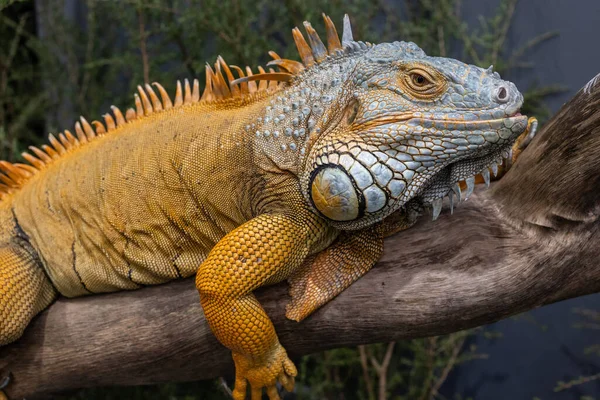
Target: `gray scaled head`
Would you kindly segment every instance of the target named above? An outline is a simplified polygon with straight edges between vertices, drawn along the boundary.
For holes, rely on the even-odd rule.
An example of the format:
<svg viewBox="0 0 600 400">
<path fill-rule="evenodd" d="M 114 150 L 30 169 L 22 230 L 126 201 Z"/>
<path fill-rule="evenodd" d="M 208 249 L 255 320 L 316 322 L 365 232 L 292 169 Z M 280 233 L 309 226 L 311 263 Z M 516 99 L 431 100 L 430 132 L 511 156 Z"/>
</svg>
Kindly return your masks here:
<svg viewBox="0 0 600 400">
<path fill-rule="evenodd" d="M 301 177 L 302 190 L 316 211 L 340 229 L 358 229 L 380 221 L 412 200 L 428 203 L 440 201 L 458 181 L 468 179 L 501 161 L 518 137 L 527 127 L 527 118 L 519 113 L 524 98 L 514 84 L 501 79 L 498 73 L 452 59 L 427 56 L 415 43 L 395 42 L 364 47 L 354 53 L 346 51 L 347 65 L 339 58 L 331 60 L 340 71 L 345 71 L 345 80 L 334 97 L 335 101 L 319 122 L 320 132 L 310 148 Z M 352 41 L 345 46 L 352 48 Z M 323 66 L 323 71 L 332 72 Z"/>
</svg>

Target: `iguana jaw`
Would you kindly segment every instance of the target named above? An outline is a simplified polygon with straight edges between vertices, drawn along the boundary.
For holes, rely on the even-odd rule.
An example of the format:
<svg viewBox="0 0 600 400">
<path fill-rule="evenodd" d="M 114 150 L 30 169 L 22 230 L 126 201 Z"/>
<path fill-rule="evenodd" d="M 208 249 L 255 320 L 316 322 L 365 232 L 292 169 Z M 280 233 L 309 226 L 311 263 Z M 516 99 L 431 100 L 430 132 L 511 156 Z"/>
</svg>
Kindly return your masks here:
<svg viewBox="0 0 600 400">
<path fill-rule="evenodd" d="M 467 200 L 474 190 L 475 184 L 475 175 L 481 175 L 488 186 L 490 184 L 491 174 L 497 175 L 498 167 L 512 158 L 512 146 L 508 144 L 490 154 L 476 159 L 472 159 L 449 165 L 433 177 L 430 182 L 424 189 L 422 193 L 410 201 L 417 201 L 421 204 L 426 205 L 431 205 L 433 220 L 437 219 L 441 212 L 444 199 L 448 198 L 450 212 L 453 213 L 454 203 L 459 203 L 462 199 L 461 182 L 466 186 L 466 193 L 463 200 Z M 466 168 L 461 168 L 467 163 L 471 163 L 467 167 L 470 171 L 477 171 L 472 173 L 465 172 Z"/>
<path fill-rule="evenodd" d="M 466 189 L 465 200 L 471 195 L 474 189 L 476 175 L 481 175 L 485 183 L 489 186 L 491 175 L 497 176 L 499 166 L 509 165 L 513 158 L 513 147 L 517 137 L 527 134 L 533 136 L 537 127 L 537 119 L 529 118 L 518 113 L 508 119 L 513 123 L 523 125 L 525 129 L 515 132 L 515 138 L 489 153 L 478 157 L 461 160 L 449 165 L 433 176 L 417 199 L 421 204 L 432 204 L 434 221 L 440 214 L 444 198 L 448 197 L 451 213 L 453 212 L 454 196 L 461 202 L 461 187 L 460 183 L 464 181 Z"/>
</svg>

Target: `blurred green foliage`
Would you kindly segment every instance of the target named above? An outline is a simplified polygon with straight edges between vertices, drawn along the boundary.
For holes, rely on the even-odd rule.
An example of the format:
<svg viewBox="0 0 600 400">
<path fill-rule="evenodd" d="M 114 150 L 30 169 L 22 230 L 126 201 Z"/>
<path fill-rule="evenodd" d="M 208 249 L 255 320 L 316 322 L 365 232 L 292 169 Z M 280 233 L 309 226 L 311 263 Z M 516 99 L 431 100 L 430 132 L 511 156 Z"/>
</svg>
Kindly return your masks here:
<svg viewBox="0 0 600 400">
<path fill-rule="evenodd" d="M 14 160 L 30 144 L 42 143 L 47 132 L 70 127 L 78 115 L 97 118 L 113 104 L 125 109 L 131 106 L 136 84 L 159 81 L 173 94 L 176 79 L 197 77 L 203 82 L 204 62 L 213 62 L 220 53 L 229 63 L 252 66 L 263 65 L 269 60 L 267 50 L 274 50 L 284 57 L 298 59 L 290 30 L 308 19 L 321 32 L 321 11 L 340 23 L 344 12 L 351 16 L 355 38 L 376 43 L 397 40 L 414 41 L 429 54 L 453 57 L 485 67 L 491 64 L 504 76 L 517 68 L 532 68 L 526 57 L 530 50 L 556 35 L 550 31 L 524 43 L 514 51 L 507 50 L 506 41 L 518 0 L 502 0 L 494 15 L 480 18 L 477 26 L 468 26 L 461 17 L 461 0 L 399 0 L 395 1 L 349 0 L 283 0 L 279 2 L 256 0 L 250 5 L 240 0 L 84 0 L 75 3 L 64 0 L 0 0 L 0 158 Z M 439 390 L 457 364 L 486 357 L 467 343 L 474 330 L 445 336 L 332 350 L 302 358 L 299 363 L 300 374 L 296 397 L 300 399 L 443 399 Z M 222 384 L 216 381 L 143 387 L 88 389 L 62 397 L 66 399 L 228 399 Z M 524 113 L 543 117 L 548 115 L 543 99 L 563 89 L 555 85 L 533 86 L 526 94 Z"/>
</svg>

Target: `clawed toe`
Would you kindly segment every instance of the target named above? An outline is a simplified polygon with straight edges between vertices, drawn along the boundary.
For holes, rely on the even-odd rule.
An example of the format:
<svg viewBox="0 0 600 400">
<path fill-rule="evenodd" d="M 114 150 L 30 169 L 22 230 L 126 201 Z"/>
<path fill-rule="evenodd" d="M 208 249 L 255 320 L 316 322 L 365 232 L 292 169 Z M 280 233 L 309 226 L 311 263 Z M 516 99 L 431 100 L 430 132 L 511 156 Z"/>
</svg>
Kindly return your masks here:
<svg viewBox="0 0 600 400">
<path fill-rule="evenodd" d="M 10 372 L 4 376 L 0 378 L 0 400 L 8 400 L 8 398 L 4 392 L 3 391 L 4 387 L 5 389 L 11 381 L 12 377 Z"/>
<path fill-rule="evenodd" d="M 11 381 L 12 377 L 11 373 L 9 371 L 6 375 L 0 378 L 0 390 L 2 390 L 6 388 Z"/>
<path fill-rule="evenodd" d="M 269 400 L 280 400 L 280 397 L 276 386 L 271 386 L 267 388 L 267 394 L 269 398 Z"/>
<path fill-rule="evenodd" d="M 285 390 L 289 392 L 293 391 L 294 387 L 297 370 L 292 361 L 288 358 L 284 348 L 278 343 L 269 355 L 265 356 L 262 360 L 257 360 L 239 353 L 232 353 L 236 367 L 236 380 L 233 395 L 234 400 L 245 400 L 247 387 L 250 386 L 251 400 L 262 400 L 263 388 L 270 400 L 280 400 L 280 396 L 277 388 L 277 383 L 281 384 Z"/>
<path fill-rule="evenodd" d="M 285 373 L 282 373 L 278 378 L 278 380 L 284 388 L 286 391 L 290 392 L 293 390 L 295 383 L 295 379 L 293 376 L 289 376 Z"/>
<path fill-rule="evenodd" d="M 519 144 L 519 148 L 520 150 L 524 150 L 530 143 L 537 133 L 538 123 L 537 119 L 535 117 L 531 117 L 528 121 L 527 134 Z"/>
</svg>

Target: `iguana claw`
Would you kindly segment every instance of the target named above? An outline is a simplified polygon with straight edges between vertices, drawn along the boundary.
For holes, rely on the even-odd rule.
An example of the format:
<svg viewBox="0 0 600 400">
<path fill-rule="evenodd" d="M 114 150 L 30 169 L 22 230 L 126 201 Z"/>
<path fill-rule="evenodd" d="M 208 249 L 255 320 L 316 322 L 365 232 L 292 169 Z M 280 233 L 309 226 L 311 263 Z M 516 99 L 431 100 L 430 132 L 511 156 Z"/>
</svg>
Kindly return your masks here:
<svg viewBox="0 0 600 400">
<path fill-rule="evenodd" d="M 8 400 L 8 398 L 4 392 L 3 389 L 5 389 L 11 381 L 12 377 L 10 372 L 0 379 L 0 400 Z"/>
<path fill-rule="evenodd" d="M 10 382 L 11 380 L 11 373 L 9 372 L 8 374 L 0 379 L 0 390 L 2 390 L 6 388 Z"/>
<path fill-rule="evenodd" d="M 276 385 L 278 381 L 287 391 L 291 392 L 294 387 L 297 370 L 294 364 L 288 357 L 284 348 L 278 343 L 276 347 L 266 359 L 260 360 L 255 360 L 240 353 L 232 352 L 236 370 L 236 374 L 235 387 L 233 393 L 233 400 L 244 400 L 246 396 L 247 383 L 250 383 L 251 400 L 260 400 L 262 397 L 262 392 L 264 387 L 270 400 L 281 400 Z"/>
<path fill-rule="evenodd" d="M 525 148 L 527 147 L 535 136 L 537 132 L 538 122 L 535 117 L 529 117 L 527 128 L 524 133 L 519 136 L 515 142 L 509 154 L 509 157 L 506 158 L 502 171 L 498 178 L 502 176 L 509 170 Z"/>
</svg>

